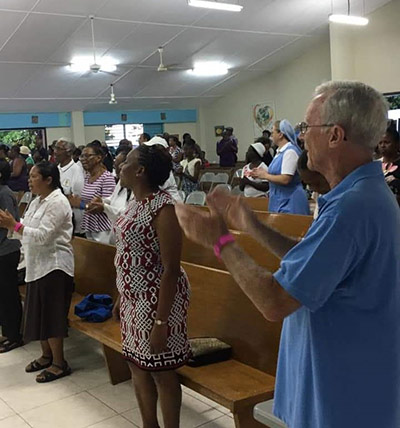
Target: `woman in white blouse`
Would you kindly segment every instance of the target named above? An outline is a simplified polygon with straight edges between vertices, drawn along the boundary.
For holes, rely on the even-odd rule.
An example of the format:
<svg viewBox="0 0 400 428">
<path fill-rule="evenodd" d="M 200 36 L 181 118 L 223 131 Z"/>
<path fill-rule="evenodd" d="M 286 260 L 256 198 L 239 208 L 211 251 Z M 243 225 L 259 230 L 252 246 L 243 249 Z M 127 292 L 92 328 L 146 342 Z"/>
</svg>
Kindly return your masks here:
<svg viewBox="0 0 400 428">
<path fill-rule="evenodd" d="M 67 334 L 68 329 L 67 318 L 73 290 L 74 261 L 71 241 L 73 229 L 71 208 L 67 199 L 61 191 L 60 176 L 57 165 L 43 160 L 30 170 L 29 185 L 31 192 L 37 196 L 30 205 L 22 222 L 18 222 L 6 211 L 0 211 L 0 226 L 10 230 L 21 236 L 26 262 L 26 272 L 27 294 L 25 304 L 25 314 L 24 341 L 41 340 L 42 355 L 27 366 L 25 370 L 29 372 L 42 371 L 35 379 L 40 383 L 49 382 L 71 374 L 71 370 L 64 358 L 63 347 L 63 341 Z"/>
</svg>

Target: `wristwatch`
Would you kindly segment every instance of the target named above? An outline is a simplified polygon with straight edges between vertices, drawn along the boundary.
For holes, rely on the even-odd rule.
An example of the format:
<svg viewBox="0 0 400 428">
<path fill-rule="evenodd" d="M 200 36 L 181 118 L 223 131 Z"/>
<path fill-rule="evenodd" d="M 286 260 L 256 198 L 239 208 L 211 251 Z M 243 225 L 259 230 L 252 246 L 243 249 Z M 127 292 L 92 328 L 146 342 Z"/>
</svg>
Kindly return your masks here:
<svg viewBox="0 0 400 428">
<path fill-rule="evenodd" d="M 164 321 L 157 319 L 156 318 L 155 323 L 158 327 L 159 326 L 163 325 L 167 325 L 168 321 Z"/>
</svg>

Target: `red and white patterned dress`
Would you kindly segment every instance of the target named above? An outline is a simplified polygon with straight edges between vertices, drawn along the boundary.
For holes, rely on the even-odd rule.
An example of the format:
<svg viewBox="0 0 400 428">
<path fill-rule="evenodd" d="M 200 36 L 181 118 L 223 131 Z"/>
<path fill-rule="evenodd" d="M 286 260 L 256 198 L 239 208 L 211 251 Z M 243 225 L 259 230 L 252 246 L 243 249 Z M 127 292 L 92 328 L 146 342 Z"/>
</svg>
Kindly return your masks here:
<svg viewBox="0 0 400 428">
<path fill-rule="evenodd" d="M 178 280 L 176 294 L 168 321 L 168 328 L 167 351 L 160 354 L 150 354 L 150 336 L 156 317 L 161 278 L 164 270 L 161 259 L 159 240 L 152 222 L 160 210 L 167 205 L 173 205 L 174 201 L 169 194 L 163 191 L 159 191 L 142 201 L 133 200 L 128 206 L 124 214 L 117 219 L 114 228 L 116 239 L 116 251 L 115 263 L 117 275 L 117 287 L 121 297 L 120 315 L 121 319 L 122 347 L 124 357 L 143 369 L 154 371 L 159 370 L 175 369 L 185 364 L 190 356 L 190 347 L 187 336 L 187 313 L 189 302 L 190 286 L 186 274 L 182 268 Z"/>
</svg>

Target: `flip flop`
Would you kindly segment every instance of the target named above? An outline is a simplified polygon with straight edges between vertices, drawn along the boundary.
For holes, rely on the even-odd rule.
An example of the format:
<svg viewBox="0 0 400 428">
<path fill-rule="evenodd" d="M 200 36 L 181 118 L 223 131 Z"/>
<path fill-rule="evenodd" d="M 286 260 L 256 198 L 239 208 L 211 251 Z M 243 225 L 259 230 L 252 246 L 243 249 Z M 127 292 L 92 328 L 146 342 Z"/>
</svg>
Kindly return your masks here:
<svg viewBox="0 0 400 428">
<path fill-rule="evenodd" d="M 41 383 L 46 383 L 54 381 L 69 375 L 73 372 L 72 371 L 71 369 L 68 365 L 66 361 L 63 366 L 60 366 L 56 364 L 53 364 L 53 366 L 58 368 L 62 370 L 62 372 L 58 374 L 55 374 L 47 370 L 45 370 L 39 374 L 36 378 L 36 382 Z"/>
<path fill-rule="evenodd" d="M 7 339 L 7 340 L 1 342 L 0 345 L 0 354 L 8 352 L 20 347 L 21 347 L 25 344 L 24 343 L 22 340 L 16 341 L 13 342 Z"/>
<path fill-rule="evenodd" d="M 41 357 L 49 361 L 48 363 L 42 364 L 37 361 L 39 360 L 35 360 L 30 363 L 25 369 L 25 372 L 30 373 L 39 371 L 47 368 L 51 366 L 52 364 L 52 358 L 50 357 Z"/>
</svg>

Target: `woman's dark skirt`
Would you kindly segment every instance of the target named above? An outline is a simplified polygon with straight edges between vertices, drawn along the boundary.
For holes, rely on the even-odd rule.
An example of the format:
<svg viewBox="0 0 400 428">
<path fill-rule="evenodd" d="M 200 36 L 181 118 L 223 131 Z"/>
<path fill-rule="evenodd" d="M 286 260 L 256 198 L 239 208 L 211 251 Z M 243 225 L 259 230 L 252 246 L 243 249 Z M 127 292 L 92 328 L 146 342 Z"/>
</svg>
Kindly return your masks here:
<svg viewBox="0 0 400 428">
<path fill-rule="evenodd" d="M 24 330 L 24 340 L 27 342 L 37 340 L 46 340 L 50 338 L 63 337 L 68 337 L 68 314 L 74 286 L 73 278 L 61 270 L 56 270 L 33 282 L 27 283 L 27 293 L 25 303 Z"/>
</svg>

